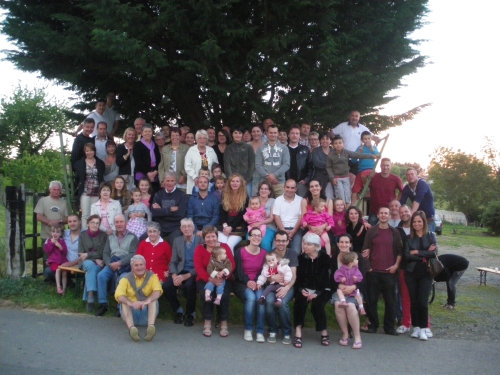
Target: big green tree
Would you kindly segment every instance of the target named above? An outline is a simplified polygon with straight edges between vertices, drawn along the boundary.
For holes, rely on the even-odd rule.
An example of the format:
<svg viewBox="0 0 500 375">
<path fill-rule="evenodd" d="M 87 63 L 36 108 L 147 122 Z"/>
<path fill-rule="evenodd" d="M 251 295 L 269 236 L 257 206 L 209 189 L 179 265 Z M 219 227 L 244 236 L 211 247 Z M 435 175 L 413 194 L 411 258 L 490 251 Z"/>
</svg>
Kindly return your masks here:
<svg viewBox="0 0 500 375">
<path fill-rule="evenodd" d="M 8 11 L 2 24 L 3 31 L 19 49 L 8 52 L 8 59 L 21 69 L 40 72 L 44 77 L 69 84 L 89 102 L 111 90 L 119 92 L 122 112 L 127 118 L 140 114 L 155 122 L 174 119 L 195 128 L 208 121 L 214 124 L 244 124 L 270 116 L 278 123 L 289 124 L 302 118 L 330 126 L 345 118 L 349 110 L 358 109 L 363 114 L 375 114 L 368 122 L 373 123 L 373 130 L 378 131 L 398 123 L 392 118 L 377 115 L 377 108 L 393 100 L 387 93 L 400 86 L 402 77 L 415 72 L 426 62 L 416 49 L 419 41 L 411 38 L 411 33 L 422 26 L 428 0 L 396 1 L 344 0 L 111 0 L 19 0 L 2 2 L 1 7 Z"/>
<path fill-rule="evenodd" d="M 11 96 L 0 100 L 0 163 L 7 158 L 20 158 L 24 155 L 38 155 L 44 150 L 48 148 L 48 141 L 55 131 L 62 129 L 66 129 L 68 125 L 68 121 L 65 115 L 65 108 L 51 101 L 46 92 L 43 88 L 35 88 L 31 90 L 26 87 L 19 85 L 15 87 Z"/>
<path fill-rule="evenodd" d="M 490 166 L 475 155 L 468 154 L 460 150 L 455 151 L 451 148 L 441 147 L 435 151 L 429 167 L 429 178 L 432 182 L 431 187 L 437 199 L 445 203 L 450 210 L 463 212 L 469 220 L 477 220 L 479 216 L 483 211 L 490 201 L 498 198 L 499 184 L 499 180 Z"/>
</svg>

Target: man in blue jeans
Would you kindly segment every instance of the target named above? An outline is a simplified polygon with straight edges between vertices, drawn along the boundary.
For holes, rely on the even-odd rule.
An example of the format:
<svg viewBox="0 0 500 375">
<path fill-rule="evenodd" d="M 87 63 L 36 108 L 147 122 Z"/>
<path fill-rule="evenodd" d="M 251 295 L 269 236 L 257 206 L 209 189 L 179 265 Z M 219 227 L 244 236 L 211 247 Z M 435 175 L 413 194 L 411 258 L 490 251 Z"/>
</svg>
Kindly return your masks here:
<svg viewBox="0 0 500 375">
<path fill-rule="evenodd" d="M 134 254 L 136 253 L 139 241 L 133 233 L 127 231 L 126 226 L 126 220 L 124 215 L 120 214 L 115 216 L 114 220 L 115 224 L 116 232 L 108 237 L 103 253 L 103 259 L 105 266 L 97 276 L 97 283 L 99 308 L 95 314 L 97 316 L 101 316 L 105 314 L 108 309 L 107 292 L 108 281 L 112 281 L 112 290 L 114 294 L 116 280 L 121 276 L 130 271 L 130 261 Z M 116 316 L 119 316 L 117 311 Z"/>
<path fill-rule="evenodd" d="M 275 240 L 276 248 L 273 250 L 278 254 L 280 259 L 288 259 L 293 274 L 293 278 L 287 285 L 283 286 L 276 291 L 268 294 L 265 304 L 267 321 L 270 330 L 270 334 L 267 340 L 270 343 L 276 343 L 276 336 L 280 327 L 283 335 L 282 344 L 289 345 L 291 341 L 292 324 L 289 303 L 294 295 L 294 285 L 296 278 L 296 272 L 298 264 L 298 257 L 295 251 L 287 248 L 289 241 L 287 232 L 280 230 L 275 234 Z M 278 274 L 270 277 L 268 281 L 274 281 L 280 283 L 284 282 L 283 275 Z M 282 304 L 278 307 L 274 305 L 277 297 L 282 299 Z M 276 318 L 279 314 L 280 326 L 277 325 Z"/>
</svg>

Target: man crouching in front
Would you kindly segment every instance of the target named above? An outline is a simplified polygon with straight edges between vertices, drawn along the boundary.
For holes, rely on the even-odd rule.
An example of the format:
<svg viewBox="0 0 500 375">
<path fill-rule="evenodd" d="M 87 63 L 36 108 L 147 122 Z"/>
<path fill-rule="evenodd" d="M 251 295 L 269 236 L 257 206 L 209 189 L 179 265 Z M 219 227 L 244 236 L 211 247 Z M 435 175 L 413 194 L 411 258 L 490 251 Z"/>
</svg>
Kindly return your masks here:
<svg viewBox="0 0 500 375">
<path fill-rule="evenodd" d="M 156 332 L 154 324 L 159 311 L 158 299 L 162 293 L 162 287 L 157 275 L 150 271 L 146 271 L 146 265 L 145 258 L 140 255 L 134 255 L 130 262 L 132 271 L 120 280 L 119 284 L 115 292 L 115 298 L 120 305 L 121 315 L 126 324 L 129 329 L 129 334 L 134 341 L 140 341 L 139 333 L 136 326 L 147 326 L 146 335 L 144 339 L 148 342 L 152 340 Z"/>
</svg>

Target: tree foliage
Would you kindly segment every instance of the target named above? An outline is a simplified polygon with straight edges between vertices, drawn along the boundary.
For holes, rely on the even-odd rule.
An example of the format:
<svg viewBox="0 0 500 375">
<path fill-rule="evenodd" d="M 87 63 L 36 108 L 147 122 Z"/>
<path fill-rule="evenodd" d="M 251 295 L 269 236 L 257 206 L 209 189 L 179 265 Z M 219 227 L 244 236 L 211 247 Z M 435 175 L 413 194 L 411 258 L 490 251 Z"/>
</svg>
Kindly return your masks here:
<svg viewBox="0 0 500 375">
<path fill-rule="evenodd" d="M 51 104 L 48 99 L 45 90 L 41 88 L 37 88 L 30 90 L 26 87 L 19 85 L 15 88 L 11 97 L 0 101 L 0 142 L 2 146 L 0 150 L 0 160 L 12 157 L 20 157 L 24 155 L 37 155 L 42 151 L 47 148 L 49 138 L 53 135 L 56 130 L 67 128 L 67 120 L 62 107 L 57 105 Z"/>
<path fill-rule="evenodd" d="M 415 168 L 417 171 L 419 176 L 422 176 L 424 174 L 425 170 L 419 163 L 415 162 L 404 162 L 406 163 L 393 162 L 393 167 L 392 165 L 391 173 L 396 175 L 400 177 L 402 181 L 406 181 L 406 170 L 409 168 Z"/>
<path fill-rule="evenodd" d="M 24 183 L 26 189 L 38 192 L 46 191 L 51 181 L 56 180 L 63 182 L 64 178 L 61 154 L 53 150 L 46 150 L 40 155 L 35 155 L 23 154 L 21 158 L 8 160 L 3 165 L 5 185 L 18 186 Z M 68 157 L 67 165 L 70 165 Z"/>
<path fill-rule="evenodd" d="M 498 182 L 490 167 L 482 160 L 475 155 L 465 153 L 460 150 L 455 151 L 451 148 L 441 147 L 435 150 L 429 169 L 429 178 L 432 182 L 432 189 L 437 198 L 447 204 L 450 210 L 463 212 L 469 220 L 476 220 L 481 213 L 498 192 Z"/>
<path fill-rule="evenodd" d="M 484 212 L 480 216 L 481 220 L 485 227 L 487 227 L 493 233 L 500 236 L 500 200 L 497 200 L 488 204 Z"/>
<path fill-rule="evenodd" d="M 417 113 L 419 108 L 395 118 L 379 116 L 376 110 L 393 99 L 387 93 L 400 86 L 403 77 L 414 72 L 426 62 L 416 49 L 420 41 L 411 38 L 411 33 L 423 25 L 423 17 L 427 11 L 427 0 L 402 1 L 290 0 L 236 0 L 214 1 L 174 0 L 83 0 L 42 2 L 38 0 L 3 1 L 1 7 L 9 12 L 2 24 L 4 31 L 19 49 L 8 53 L 8 59 L 21 69 L 29 71 L 40 71 L 44 77 L 69 84 L 85 97 L 87 108 L 94 108 L 88 103 L 112 89 L 119 92 L 122 113 L 129 119 L 140 114 L 157 123 L 174 120 L 196 128 L 207 122 L 217 125 L 245 124 L 270 116 L 278 123 L 286 125 L 304 118 L 314 123 L 335 125 L 353 109 L 372 115 L 373 131 L 381 131 Z"/>
</svg>

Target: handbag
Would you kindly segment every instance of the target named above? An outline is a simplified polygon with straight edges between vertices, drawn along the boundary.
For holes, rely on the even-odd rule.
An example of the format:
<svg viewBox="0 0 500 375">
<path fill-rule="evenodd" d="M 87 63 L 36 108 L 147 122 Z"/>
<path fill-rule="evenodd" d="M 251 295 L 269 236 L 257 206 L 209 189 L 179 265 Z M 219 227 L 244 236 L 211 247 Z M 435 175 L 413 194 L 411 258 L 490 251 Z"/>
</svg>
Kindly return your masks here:
<svg viewBox="0 0 500 375">
<path fill-rule="evenodd" d="M 433 279 L 441 273 L 444 269 L 442 262 L 441 262 L 436 254 L 436 258 L 429 258 L 428 261 L 428 270 L 430 274 Z"/>
</svg>

